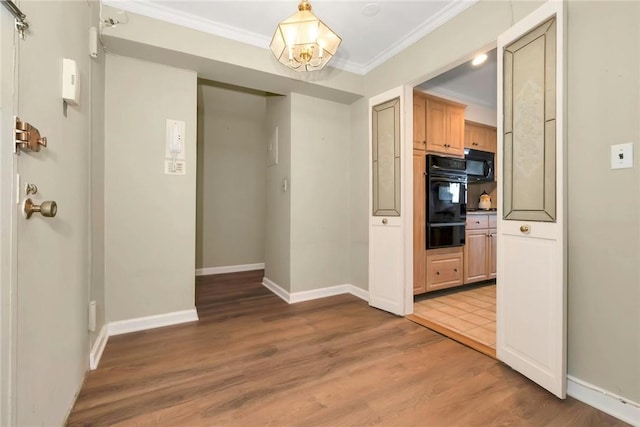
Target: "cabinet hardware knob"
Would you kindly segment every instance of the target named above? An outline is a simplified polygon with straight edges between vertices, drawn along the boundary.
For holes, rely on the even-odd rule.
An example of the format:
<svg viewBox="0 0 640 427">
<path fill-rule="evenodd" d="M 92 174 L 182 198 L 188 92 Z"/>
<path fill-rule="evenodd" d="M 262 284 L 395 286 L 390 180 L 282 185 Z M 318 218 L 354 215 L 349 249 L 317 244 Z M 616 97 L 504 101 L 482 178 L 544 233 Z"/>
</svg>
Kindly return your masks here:
<svg viewBox="0 0 640 427">
<path fill-rule="evenodd" d="M 530 228 L 529 225 L 524 225 L 520 226 L 520 231 L 523 233 L 528 233 L 530 232 Z"/>
<path fill-rule="evenodd" d="M 454 268 L 454 272 L 458 272 L 458 269 L 456 268 Z"/>
<path fill-rule="evenodd" d="M 386 225 L 388 222 L 387 218 L 383 218 L 382 220 L 382 224 Z"/>
<path fill-rule="evenodd" d="M 479 224 L 480 224 L 480 221 L 477 221 L 474 223 Z"/>
</svg>

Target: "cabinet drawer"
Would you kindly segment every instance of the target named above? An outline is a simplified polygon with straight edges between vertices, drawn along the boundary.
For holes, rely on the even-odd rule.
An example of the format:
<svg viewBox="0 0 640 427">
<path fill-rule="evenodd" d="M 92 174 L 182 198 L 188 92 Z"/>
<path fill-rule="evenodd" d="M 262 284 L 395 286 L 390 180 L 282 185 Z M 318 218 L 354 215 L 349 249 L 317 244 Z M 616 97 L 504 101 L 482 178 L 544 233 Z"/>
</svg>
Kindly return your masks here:
<svg viewBox="0 0 640 427">
<path fill-rule="evenodd" d="M 474 215 L 467 214 L 466 223 L 466 229 L 472 230 L 475 229 L 484 229 L 489 228 L 489 215 L 480 215 L 472 214 Z"/>
<path fill-rule="evenodd" d="M 489 228 L 493 228 L 493 229 L 497 228 L 497 215 L 493 214 L 495 215 L 488 215 L 488 220 Z"/>
<path fill-rule="evenodd" d="M 427 281 L 426 290 L 431 291 L 459 285 L 463 283 L 463 254 L 461 249 L 451 253 L 443 253 L 427 254 L 426 271 L 427 269 Z"/>
</svg>

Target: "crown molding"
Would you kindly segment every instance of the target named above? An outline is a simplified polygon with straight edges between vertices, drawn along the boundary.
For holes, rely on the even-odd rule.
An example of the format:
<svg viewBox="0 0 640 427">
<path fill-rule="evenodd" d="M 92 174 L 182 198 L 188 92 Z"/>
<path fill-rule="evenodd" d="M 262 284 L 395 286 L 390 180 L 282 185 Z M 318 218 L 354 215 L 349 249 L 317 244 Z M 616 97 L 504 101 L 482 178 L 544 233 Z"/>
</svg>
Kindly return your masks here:
<svg viewBox="0 0 640 427">
<path fill-rule="evenodd" d="M 163 6 L 160 2 L 152 2 L 148 0 L 102 0 L 104 5 L 189 28 L 268 50 L 271 38 L 259 34 L 187 13 Z M 389 59 L 416 42 L 480 0 L 454 0 L 452 3 L 411 32 L 405 37 L 386 49 L 382 51 L 371 60 L 364 64 L 351 61 L 335 56 L 330 63 L 331 67 L 356 74 L 365 75 Z"/>
</svg>

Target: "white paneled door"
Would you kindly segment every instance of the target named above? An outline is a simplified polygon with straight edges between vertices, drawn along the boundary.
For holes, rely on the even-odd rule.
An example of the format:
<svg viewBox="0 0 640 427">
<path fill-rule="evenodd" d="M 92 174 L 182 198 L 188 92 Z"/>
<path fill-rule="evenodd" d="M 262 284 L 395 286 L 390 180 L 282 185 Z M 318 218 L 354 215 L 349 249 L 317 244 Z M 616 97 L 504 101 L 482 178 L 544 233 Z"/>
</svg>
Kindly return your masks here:
<svg viewBox="0 0 640 427">
<path fill-rule="evenodd" d="M 369 208 L 369 302 L 371 306 L 399 315 L 411 314 L 413 305 L 412 280 L 412 189 L 411 175 L 412 171 L 412 115 L 412 89 L 408 87 L 400 87 L 371 98 L 369 102 L 370 165 Z"/>
<path fill-rule="evenodd" d="M 564 3 L 553 1 L 545 4 L 500 36 L 498 40 L 498 164 L 503 165 L 499 184 L 498 233 L 497 355 L 499 359 L 562 399 L 566 393 L 566 242 L 564 85 Z"/>
</svg>

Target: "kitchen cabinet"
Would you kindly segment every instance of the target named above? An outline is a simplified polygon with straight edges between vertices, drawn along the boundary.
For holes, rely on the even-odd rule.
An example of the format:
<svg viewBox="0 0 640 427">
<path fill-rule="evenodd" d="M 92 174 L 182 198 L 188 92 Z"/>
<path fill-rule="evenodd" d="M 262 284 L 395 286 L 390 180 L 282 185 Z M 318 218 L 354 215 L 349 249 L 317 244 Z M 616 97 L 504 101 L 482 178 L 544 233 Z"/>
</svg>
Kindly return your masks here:
<svg viewBox="0 0 640 427">
<path fill-rule="evenodd" d="M 414 295 L 426 292 L 426 269 L 425 265 L 426 261 L 425 255 L 426 251 L 426 187 L 426 159 L 424 151 L 414 149 L 413 154 L 413 221 L 413 280 L 414 284 L 413 289 Z"/>
<path fill-rule="evenodd" d="M 426 283 L 425 290 L 428 292 L 457 286 L 463 284 L 463 247 L 451 247 L 447 248 L 433 249 L 426 251 Z"/>
<path fill-rule="evenodd" d="M 464 283 L 467 284 L 491 279 L 496 277 L 496 253 L 497 245 L 496 214 L 473 214 L 467 213 L 464 253 Z"/>
<path fill-rule="evenodd" d="M 464 134 L 464 144 L 466 148 L 496 153 L 497 145 L 496 147 L 497 136 L 496 129 L 493 127 L 469 121 L 465 121 Z"/>
<path fill-rule="evenodd" d="M 414 98 L 413 102 L 414 108 L 413 116 L 414 134 L 413 145 L 414 149 L 422 149 L 429 153 L 458 157 L 464 157 L 464 119 L 465 105 L 419 92 L 414 92 Z"/>
<path fill-rule="evenodd" d="M 426 97 L 416 91 L 413 96 L 413 146 L 414 150 L 421 150 L 424 152 L 426 149 L 426 134 L 425 136 L 426 128 L 425 124 L 426 116 Z"/>
</svg>

